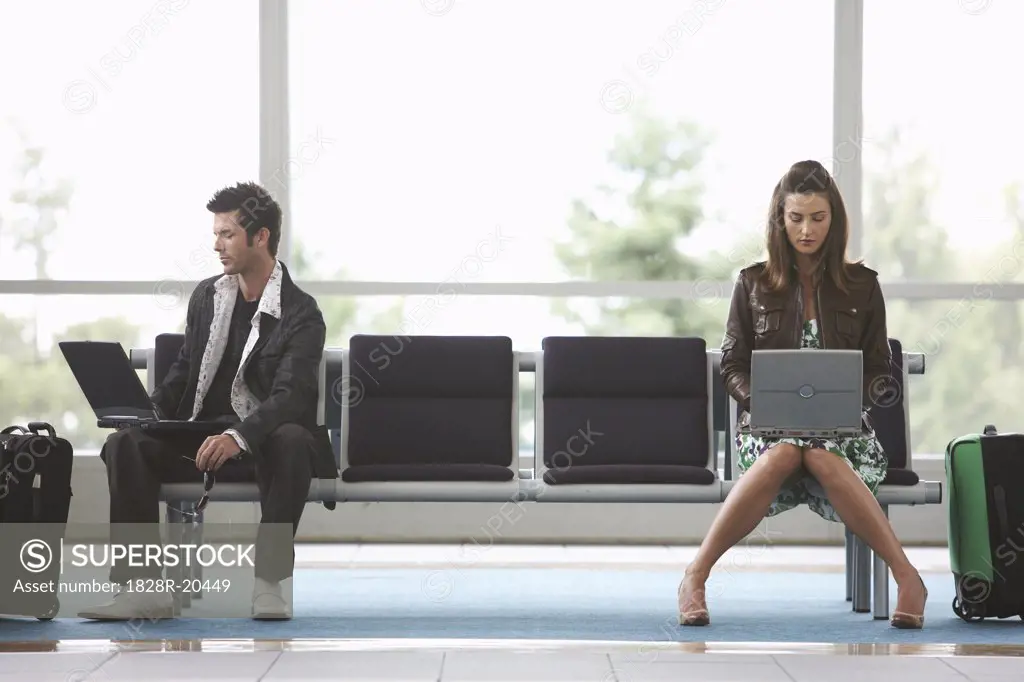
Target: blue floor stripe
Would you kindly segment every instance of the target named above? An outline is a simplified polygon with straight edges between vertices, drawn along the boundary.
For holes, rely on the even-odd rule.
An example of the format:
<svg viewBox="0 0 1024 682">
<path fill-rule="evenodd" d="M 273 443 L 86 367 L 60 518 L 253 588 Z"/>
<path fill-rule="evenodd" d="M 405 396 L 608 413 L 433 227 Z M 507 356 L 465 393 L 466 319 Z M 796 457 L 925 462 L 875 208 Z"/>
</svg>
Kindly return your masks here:
<svg viewBox="0 0 1024 682">
<path fill-rule="evenodd" d="M 965 624 L 952 613 L 953 583 L 951 575 L 925 575 L 930 594 L 924 631 L 900 631 L 868 614 L 854 614 L 845 598 L 845 582 L 842 573 L 765 573 L 721 571 L 707 584 L 712 625 L 700 628 L 678 627 L 675 596 L 680 572 L 565 569 L 452 569 L 445 571 L 422 569 L 328 570 L 298 570 L 295 580 L 295 618 L 287 622 L 256 622 L 246 619 L 182 619 L 145 624 L 137 631 L 122 623 L 97 623 L 68 618 L 45 623 L 27 619 L 4 619 L 0 628 L 0 640 L 255 638 L 261 639 L 336 638 L 564 639 L 657 642 L 661 641 L 998 644 L 1020 642 L 1024 636 L 1024 623 L 1018 618 Z M 890 608 L 895 608 L 896 588 L 892 582 Z"/>
</svg>

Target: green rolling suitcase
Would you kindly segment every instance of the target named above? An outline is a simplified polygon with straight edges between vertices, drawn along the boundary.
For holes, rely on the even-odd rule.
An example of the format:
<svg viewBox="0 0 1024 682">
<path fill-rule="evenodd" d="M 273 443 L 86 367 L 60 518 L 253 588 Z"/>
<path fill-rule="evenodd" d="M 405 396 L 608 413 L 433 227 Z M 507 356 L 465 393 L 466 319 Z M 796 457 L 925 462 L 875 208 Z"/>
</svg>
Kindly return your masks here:
<svg viewBox="0 0 1024 682">
<path fill-rule="evenodd" d="M 952 604 L 954 613 L 965 621 L 979 621 L 986 618 L 1024 617 L 1024 434 L 998 434 L 994 426 L 988 425 L 982 434 L 970 434 L 955 439 L 948 444 L 945 455 L 948 496 L 948 534 L 951 568 L 955 578 L 956 596 Z"/>
</svg>

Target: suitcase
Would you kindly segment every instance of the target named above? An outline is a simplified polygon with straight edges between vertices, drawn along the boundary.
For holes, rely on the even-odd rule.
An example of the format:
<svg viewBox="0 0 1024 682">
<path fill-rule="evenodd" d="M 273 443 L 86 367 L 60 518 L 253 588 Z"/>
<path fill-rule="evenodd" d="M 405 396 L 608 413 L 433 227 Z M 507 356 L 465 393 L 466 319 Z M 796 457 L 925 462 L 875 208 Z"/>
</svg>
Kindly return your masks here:
<svg viewBox="0 0 1024 682">
<path fill-rule="evenodd" d="M 946 449 L 945 460 L 948 494 L 948 534 L 951 568 L 954 575 L 956 592 L 952 605 L 955 614 L 967 622 L 993 618 L 1024 617 L 1024 434 L 1010 433 L 1000 434 L 989 424 L 982 433 L 965 435 L 950 442 Z"/>
<path fill-rule="evenodd" d="M 73 447 L 67 440 L 58 437 L 53 427 L 45 422 L 31 422 L 27 427 L 11 426 L 0 431 L 0 537 L 3 543 L 0 561 L 0 614 L 7 615 L 33 616 L 41 620 L 51 620 L 59 610 L 58 592 L 25 592 L 14 589 L 18 580 L 39 583 L 49 581 L 59 586 L 61 571 L 61 548 L 67 523 L 72 492 Z"/>
</svg>

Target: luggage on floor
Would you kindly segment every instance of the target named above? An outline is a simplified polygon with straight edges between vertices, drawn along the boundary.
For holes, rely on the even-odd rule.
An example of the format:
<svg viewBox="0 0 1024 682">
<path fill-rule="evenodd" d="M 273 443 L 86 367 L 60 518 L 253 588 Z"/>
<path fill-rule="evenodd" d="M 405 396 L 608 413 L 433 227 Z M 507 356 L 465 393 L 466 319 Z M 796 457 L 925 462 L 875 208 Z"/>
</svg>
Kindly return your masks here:
<svg viewBox="0 0 1024 682">
<path fill-rule="evenodd" d="M 0 533 L 4 546 L 0 547 L 0 614 L 31 616 L 46 620 L 55 616 L 60 605 L 56 592 L 28 592 L 23 589 L 16 589 L 18 581 L 59 584 L 61 569 L 60 552 L 69 513 L 73 459 L 73 446 L 65 439 L 59 438 L 51 425 L 43 422 L 30 422 L 27 427 L 11 426 L 0 431 Z"/>
<path fill-rule="evenodd" d="M 945 456 L 948 497 L 948 536 L 951 566 L 955 578 L 956 596 L 952 604 L 954 613 L 966 621 L 1017 616 L 1024 618 L 1024 434 L 1011 433 L 999 434 L 991 424 L 982 433 L 962 436 L 948 443 Z"/>
</svg>

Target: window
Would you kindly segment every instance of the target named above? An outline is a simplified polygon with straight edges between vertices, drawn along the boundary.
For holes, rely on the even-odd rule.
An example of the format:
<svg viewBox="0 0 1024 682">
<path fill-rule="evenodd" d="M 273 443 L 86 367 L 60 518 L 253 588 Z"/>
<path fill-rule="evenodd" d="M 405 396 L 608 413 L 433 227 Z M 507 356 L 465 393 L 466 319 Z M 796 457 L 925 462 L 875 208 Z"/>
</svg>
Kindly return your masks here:
<svg viewBox="0 0 1024 682">
<path fill-rule="evenodd" d="M 775 2 L 702 0 L 631 3 L 484 1 L 385 3 L 290 1 L 291 140 L 320 140 L 319 152 L 294 173 L 292 214 L 296 238 L 322 255 L 310 268 L 320 276 L 373 281 L 440 281 L 459 275 L 478 281 L 694 280 L 743 266 L 726 258 L 735 239 L 761 231 L 772 188 L 792 162 L 809 157 L 832 163 L 833 4 L 814 0 Z"/>
<path fill-rule="evenodd" d="M 982 1 L 939 3 L 917 0 L 890 2 L 867 0 L 864 7 L 864 255 L 885 281 L 911 280 L 992 281 L 1019 279 L 1024 245 L 1013 246 L 1024 237 L 1024 170 L 1015 151 L 1024 149 L 1024 101 L 1013 87 L 1024 53 L 1017 29 L 1024 20 L 1024 3 Z M 1017 254 L 1013 267 L 1001 262 L 1008 251 Z M 912 27 L 913 43 L 908 43 L 908 27 Z"/>
<path fill-rule="evenodd" d="M 1018 407 L 1014 398 L 1016 387 L 1024 385 L 1024 365 L 1020 340 L 1024 323 L 1024 302 L 974 299 L 927 302 L 896 301 L 887 303 L 890 336 L 901 340 L 906 351 L 927 354 L 925 375 L 910 378 L 912 444 L 914 455 L 923 454 L 941 455 L 951 439 L 963 434 L 980 432 L 985 424 L 994 424 L 1001 430 L 1016 430 L 1020 419 Z"/>
<path fill-rule="evenodd" d="M 39 420 L 51 422 L 83 455 L 98 450 L 108 432 L 95 427 L 95 418 L 56 344 L 63 340 L 105 340 L 121 342 L 125 349 L 151 347 L 157 333 L 184 331 L 187 299 L 167 289 L 144 296 L 81 295 L 9 295 L 0 300 L 0 423 L 5 425 Z M 683 319 L 677 316 L 678 300 L 622 299 L 553 299 L 524 296 L 466 296 L 446 293 L 433 296 L 403 297 L 318 297 L 328 329 L 327 347 L 347 347 L 354 333 L 397 335 L 435 334 L 508 335 L 517 350 L 539 351 L 543 336 L 608 332 L 601 326 L 615 320 L 617 332 L 627 335 L 678 334 L 720 338 L 728 303 L 725 298 L 706 306 L 707 317 Z M 524 417 L 523 444 L 532 443 L 532 380 L 525 377 L 521 402 Z M 583 320 L 568 320 L 562 310 L 565 305 L 584 314 Z"/>
<path fill-rule="evenodd" d="M 555 298 L 524 296 L 463 295 L 454 290 L 442 289 L 435 295 L 399 297 L 394 296 L 360 297 L 320 296 L 318 301 L 328 327 L 327 346 L 346 347 L 352 335 L 358 333 L 393 335 L 502 335 L 510 337 L 516 350 L 539 350 L 544 336 L 565 335 L 696 336 L 708 339 L 709 349 L 719 346 L 728 311 L 729 297 L 722 297 L 694 303 L 695 312 L 684 317 L 678 313 L 684 303 L 677 299 L 627 298 Z"/>
<path fill-rule="evenodd" d="M 1005 282 L 1021 281 L 1024 268 L 1024 170 L 1010 150 L 1024 149 L 1024 103 L 1007 83 L 1013 82 L 1024 54 L 1016 29 L 1024 20 L 1024 4 L 981 1 L 945 3 L 910 0 L 895 3 L 869 0 L 864 4 L 864 257 L 886 283 L 905 281 L 979 282 L 963 298 L 930 302 L 888 300 L 889 333 L 903 341 L 905 348 L 928 354 L 926 375 L 912 378 L 912 433 L 915 453 L 942 453 L 951 437 L 980 430 L 984 425 L 1016 422 L 1006 387 L 1021 385 L 1017 373 L 1022 304 L 994 299 Z M 907 43 L 907 27 L 912 27 L 914 41 Z"/>
<path fill-rule="evenodd" d="M 445 282 L 435 296 L 321 296 L 330 345 L 345 346 L 351 334 L 507 334 L 520 349 L 535 349 L 548 334 L 697 335 L 719 345 L 731 290 L 712 291 L 709 299 L 470 296 L 464 286 L 474 282 L 693 282 L 704 293 L 762 255 L 763 225 L 772 187 L 793 161 L 815 157 L 840 176 L 853 148 L 864 152 L 862 254 L 887 286 L 920 281 L 981 282 L 962 300 L 910 301 L 889 297 L 889 332 L 909 350 L 928 353 L 928 373 L 912 380 L 914 452 L 941 453 L 952 435 L 1011 420 L 1002 386 L 1014 384 L 1022 304 L 993 297 L 1005 283 L 1024 281 L 1024 171 L 1011 152 L 1024 148 L 1024 107 L 1010 86 L 1024 49 L 1012 31 L 1024 21 L 1024 5 L 974 0 L 938 6 L 921 0 L 864 3 L 864 127 L 852 139 L 833 141 L 833 3 L 805 0 L 760 3 L 753 0 L 653 0 L 633 6 L 585 1 L 426 0 L 388 7 L 352 0 L 290 0 L 290 153 L 267 189 L 291 191 L 290 266 L 295 278 Z M 110 0 L 100 14 L 91 6 L 42 1 L 0 11 L 0 60 L 32 66 L 11 71 L 5 84 L 20 95 L 0 103 L 0 260 L 4 279 L 162 280 L 151 294 L 131 296 L 3 296 L 0 313 L 0 424 L 49 418 L 83 450 L 98 447 L 103 437 L 54 344 L 59 338 L 107 338 L 148 347 L 157 332 L 182 329 L 186 308 L 170 280 L 194 280 L 218 273 L 205 203 L 216 188 L 259 176 L 259 7 L 245 0 L 215 2 Z M 61 50 L 39 50 L 34 37 L 43 34 Z M 907 49 L 906 26 L 914 26 L 914 49 Z"/>
<path fill-rule="evenodd" d="M 226 0 L 215 2 L 112 0 L 101 5 L 37 0 L 24 6 L 9 4 L 0 8 L 0 62 L 22 66 L 4 70 L 4 91 L 15 94 L 0 101 L 0 217 L 0 254 L 6 279 L 198 279 L 218 272 L 212 254 L 212 222 L 204 206 L 216 188 L 242 180 L 258 180 L 258 6 L 248 0 Z"/>
<path fill-rule="evenodd" d="M 120 342 L 127 352 L 132 347 L 151 347 L 158 332 L 183 332 L 187 301 L 180 301 L 168 291 L 156 295 L 138 296 L 6 295 L 0 298 L 0 423 L 5 426 L 36 421 L 50 421 L 61 436 L 71 441 L 78 455 L 98 450 L 108 432 L 96 427 L 96 419 L 57 345 L 62 340 L 99 340 Z"/>
<path fill-rule="evenodd" d="M 126 348 L 151 346 L 157 333 L 184 330 L 185 304 L 167 292 L 143 296 L 5 295 L 0 303 L 0 423 L 9 424 L 48 420 L 84 454 L 98 450 L 107 432 L 96 428 L 93 415 L 55 343 L 67 339 L 116 340 Z M 978 299 L 972 301 L 888 302 L 890 336 L 902 339 L 905 350 L 928 354 L 927 374 L 911 379 L 913 445 L 915 453 L 941 453 L 953 435 L 977 431 L 984 423 L 1013 424 L 1014 403 L 1006 399 L 1006 386 L 1024 385 L 1019 343 L 1024 317 L 1024 303 Z M 629 299 L 553 299 L 523 296 L 454 296 L 446 297 L 318 297 L 328 326 L 328 346 L 344 347 L 353 333 L 400 334 L 501 334 L 510 336 L 517 350 L 538 350 L 545 335 L 612 333 L 626 335 L 682 334 L 704 336 L 710 348 L 718 347 L 728 305 L 726 297 L 707 302 L 705 319 L 687 321 L 675 316 L 675 300 Z M 524 447 L 533 441 L 529 421 L 532 410 L 531 382 L 527 378 L 521 403 L 525 423 L 522 434 Z M 564 307 L 582 311 L 582 322 L 566 318 Z M 614 331 L 601 327 L 616 319 Z M 601 306 L 606 317 L 591 312 Z"/>
<path fill-rule="evenodd" d="M 347 347 L 352 334 L 361 333 L 399 336 L 386 347 L 400 353 L 402 335 L 503 335 L 512 338 L 514 350 L 538 351 L 545 336 L 592 334 L 639 336 L 666 335 L 698 336 L 708 339 L 708 349 L 719 346 L 729 303 L 729 298 L 709 299 L 700 303 L 690 315 L 679 314 L 683 303 L 675 299 L 575 298 L 556 299 L 526 296 L 468 296 L 447 288 L 432 296 L 390 297 L 318 297 L 328 328 L 327 346 Z M 526 467 L 533 454 L 535 384 L 532 372 L 520 375 L 520 451 Z M 356 396 L 361 393 L 368 378 L 355 369 L 343 389 Z M 577 311 L 578 317 L 567 315 L 566 310 Z"/>
</svg>

